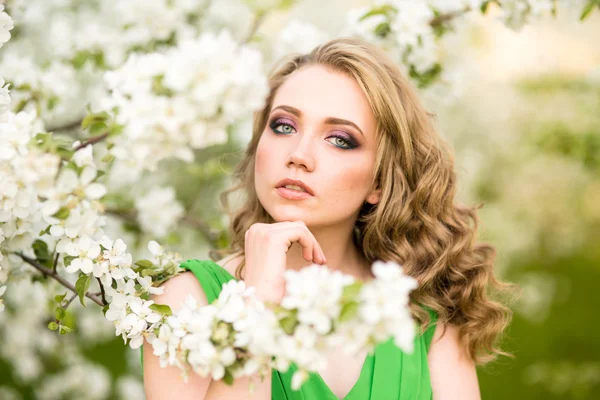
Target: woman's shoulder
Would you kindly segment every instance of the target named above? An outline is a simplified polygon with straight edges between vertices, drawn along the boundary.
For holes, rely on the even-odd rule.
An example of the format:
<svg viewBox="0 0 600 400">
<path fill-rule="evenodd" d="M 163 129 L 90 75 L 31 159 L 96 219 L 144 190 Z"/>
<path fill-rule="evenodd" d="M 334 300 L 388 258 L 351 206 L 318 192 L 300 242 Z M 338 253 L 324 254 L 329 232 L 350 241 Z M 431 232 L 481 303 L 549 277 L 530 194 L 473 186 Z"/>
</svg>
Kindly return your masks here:
<svg viewBox="0 0 600 400">
<path fill-rule="evenodd" d="M 194 274 L 188 270 L 170 278 L 160 285 L 163 290 L 163 294 L 156 294 L 151 297 L 151 300 L 158 304 L 164 304 L 170 306 L 173 311 L 178 310 L 190 295 L 196 299 L 201 304 L 207 304 L 206 296 L 200 283 Z"/>
<path fill-rule="evenodd" d="M 161 286 L 163 293 L 159 295 L 155 295 L 151 298 L 158 304 L 166 304 L 177 309 L 190 295 L 196 299 L 201 304 L 206 304 L 215 297 L 223 282 L 231 279 L 231 276 L 235 276 L 235 270 L 244 257 L 239 255 L 233 254 L 217 261 L 213 261 L 208 259 L 188 259 L 180 264 L 184 271 L 164 282 Z"/>
</svg>

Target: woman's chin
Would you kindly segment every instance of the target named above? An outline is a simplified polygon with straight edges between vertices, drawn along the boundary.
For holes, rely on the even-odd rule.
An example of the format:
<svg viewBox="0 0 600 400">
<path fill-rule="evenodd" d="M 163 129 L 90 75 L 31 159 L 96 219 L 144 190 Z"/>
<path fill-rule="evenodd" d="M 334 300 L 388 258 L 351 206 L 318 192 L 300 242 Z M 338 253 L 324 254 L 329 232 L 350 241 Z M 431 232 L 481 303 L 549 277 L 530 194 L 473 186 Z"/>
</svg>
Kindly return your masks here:
<svg viewBox="0 0 600 400">
<path fill-rule="evenodd" d="M 297 206 L 278 206 L 274 211 L 269 213 L 276 222 L 295 221 L 303 221 L 308 224 L 308 218 L 307 211 L 299 209 Z"/>
</svg>

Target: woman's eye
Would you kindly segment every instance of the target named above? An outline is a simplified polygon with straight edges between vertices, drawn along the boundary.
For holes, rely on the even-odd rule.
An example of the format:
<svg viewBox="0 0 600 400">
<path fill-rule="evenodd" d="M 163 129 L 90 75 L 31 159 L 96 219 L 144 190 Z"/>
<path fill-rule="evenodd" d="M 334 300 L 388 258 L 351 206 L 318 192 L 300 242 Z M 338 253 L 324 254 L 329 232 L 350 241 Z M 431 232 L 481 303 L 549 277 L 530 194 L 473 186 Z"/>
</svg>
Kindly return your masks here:
<svg viewBox="0 0 600 400">
<path fill-rule="evenodd" d="M 277 122 L 273 122 L 270 127 L 273 131 L 277 133 L 288 134 L 292 133 L 295 131 L 293 127 L 290 124 Z"/>
<path fill-rule="evenodd" d="M 355 145 L 348 140 L 342 137 L 336 136 L 331 136 L 331 137 L 327 139 L 334 139 L 329 142 L 331 143 L 338 147 L 345 149 L 351 149 L 356 147 Z"/>
</svg>

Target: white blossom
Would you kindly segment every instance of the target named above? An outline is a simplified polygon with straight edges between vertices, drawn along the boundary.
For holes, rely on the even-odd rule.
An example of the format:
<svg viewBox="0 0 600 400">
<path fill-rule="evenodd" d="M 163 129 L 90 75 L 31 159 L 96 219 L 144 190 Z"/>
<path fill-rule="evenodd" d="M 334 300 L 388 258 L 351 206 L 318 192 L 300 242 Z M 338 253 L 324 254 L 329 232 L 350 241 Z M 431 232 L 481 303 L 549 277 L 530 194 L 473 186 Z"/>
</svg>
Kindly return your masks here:
<svg viewBox="0 0 600 400">
<path fill-rule="evenodd" d="M 11 101 L 10 94 L 9 85 L 5 83 L 4 78 L 3 80 L 0 76 L 0 120 L 4 117 L 1 115 L 5 113 L 9 110 L 9 106 Z"/>
<path fill-rule="evenodd" d="M 94 269 L 94 262 L 101 252 L 100 245 L 88 237 L 86 236 L 80 238 L 76 241 L 68 244 L 66 247 L 66 252 L 71 256 L 76 257 L 71 261 L 70 265 L 66 267 L 67 272 L 72 273 L 79 271 L 89 275 Z"/>
<path fill-rule="evenodd" d="M 99 107 L 106 110 L 117 108 L 116 121 L 124 126 L 124 133 L 115 138 L 116 145 L 112 148 L 111 153 L 134 170 L 155 169 L 160 161 L 167 158 L 177 158 L 190 163 L 193 159 L 192 149 L 205 147 L 224 142 L 227 138 L 227 128 L 263 105 L 267 90 L 266 81 L 262 67 L 262 57 L 258 51 L 237 44 L 226 30 L 217 35 L 206 33 L 196 40 L 184 40 L 176 47 L 163 52 L 131 56 L 122 68 L 106 74 L 105 81 L 111 94 L 100 102 Z"/>
<path fill-rule="evenodd" d="M 502 11 L 500 18 L 504 21 L 506 25 L 513 29 L 518 30 L 522 28 L 530 17 L 537 19 L 550 14 L 554 6 L 554 0 L 508 0 L 502 2 Z"/>
<path fill-rule="evenodd" d="M 136 199 L 135 205 L 139 213 L 138 220 L 143 230 L 152 234 L 157 237 L 164 237 L 169 231 L 175 227 L 185 211 L 182 205 L 177 201 L 175 191 L 172 187 L 155 187 L 145 195 Z"/>
<path fill-rule="evenodd" d="M 297 19 L 293 19 L 286 24 L 280 33 L 274 45 L 274 56 L 277 59 L 288 53 L 293 53 L 295 52 L 304 54 L 309 52 L 316 46 L 325 42 L 328 38 L 326 34 L 313 25 Z"/>
<path fill-rule="evenodd" d="M 451 0 L 453 1 L 445 0 L 428 0 L 429 4 L 435 9 L 441 13 L 448 13 L 460 11 L 468 9 L 473 10 L 478 10 L 484 1 L 485 0 Z"/>
<path fill-rule="evenodd" d="M 105 368 L 85 362 L 76 364 L 57 374 L 48 376 L 44 380 L 36 389 L 36 397 L 42 400 L 49 400 L 61 398 L 84 398 L 94 400 L 102 400 L 107 399 L 111 392 L 111 385 L 110 374 Z"/>
<path fill-rule="evenodd" d="M 4 5 L 0 3 L 0 48 L 5 43 L 11 38 L 10 30 L 12 30 L 14 26 L 12 19 L 4 10 Z"/>
</svg>

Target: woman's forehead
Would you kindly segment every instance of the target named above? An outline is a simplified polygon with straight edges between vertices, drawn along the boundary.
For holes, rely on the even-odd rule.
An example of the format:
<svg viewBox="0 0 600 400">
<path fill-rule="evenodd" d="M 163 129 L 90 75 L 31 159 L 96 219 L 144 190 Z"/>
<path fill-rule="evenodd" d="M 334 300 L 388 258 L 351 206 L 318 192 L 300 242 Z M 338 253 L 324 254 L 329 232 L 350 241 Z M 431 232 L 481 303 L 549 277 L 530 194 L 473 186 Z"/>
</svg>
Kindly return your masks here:
<svg viewBox="0 0 600 400">
<path fill-rule="evenodd" d="M 271 109 L 284 105 L 292 107 L 301 111 L 304 118 L 319 120 L 332 117 L 353 121 L 364 132 L 375 130 L 375 119 L 366 96 L 356 81 L 348 75 L 319 65 L 304 67 L 290 75 L 278 90 L 273 100 Z"/>
</svg>

